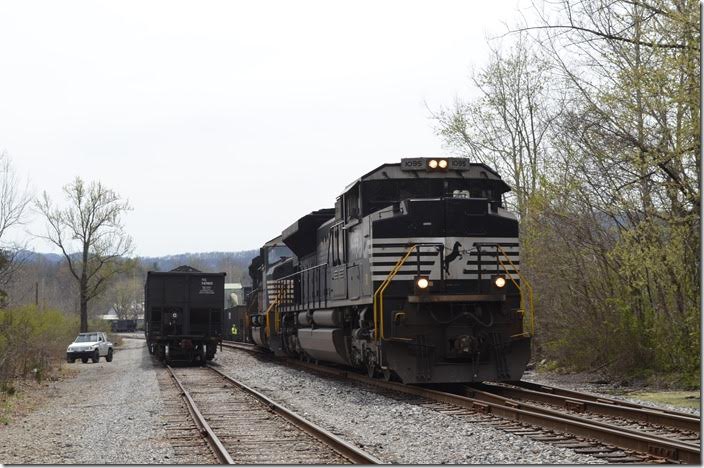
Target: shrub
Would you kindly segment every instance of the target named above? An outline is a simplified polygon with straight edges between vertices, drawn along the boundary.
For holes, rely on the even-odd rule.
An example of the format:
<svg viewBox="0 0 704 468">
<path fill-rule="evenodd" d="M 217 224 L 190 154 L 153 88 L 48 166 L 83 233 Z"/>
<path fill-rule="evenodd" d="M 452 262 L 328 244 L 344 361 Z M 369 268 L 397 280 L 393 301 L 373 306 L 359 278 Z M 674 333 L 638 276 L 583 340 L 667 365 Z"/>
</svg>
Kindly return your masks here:
<svg viewBox="0 0 704 468">
<path fill-rule="evenodd" d="M 31 373 L 39 380 L 52 365 L 56 365 L 65 358 L 66 347 L 73 339 L 77 333 L 79 326 L 77 317 L 70 317 L 58 311 L 52 310 L 40 310 L 33 306 L 26 306 L 13 309 L 0 309 L 0 384 L 6 385 L 17 377 L 25 377 Z"/>
</svg>

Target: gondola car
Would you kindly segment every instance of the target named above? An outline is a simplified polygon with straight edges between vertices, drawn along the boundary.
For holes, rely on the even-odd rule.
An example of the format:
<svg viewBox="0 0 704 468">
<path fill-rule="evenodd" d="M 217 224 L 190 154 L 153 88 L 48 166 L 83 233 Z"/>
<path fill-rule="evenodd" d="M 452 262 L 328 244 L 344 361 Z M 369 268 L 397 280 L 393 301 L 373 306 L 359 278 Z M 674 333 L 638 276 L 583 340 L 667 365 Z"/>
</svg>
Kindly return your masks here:
<svg viewBox="0 0 704 468">
<path fill-rule="evenodd" d="M 188 266 L 182 266 L 167 272 L 148 271 L 145 287 L 145 335 L 149 351 L 163 361 L 167 363 L 179 362 L 204 364 L 214 358 L 218 344 L 222 341 L 223 335 L 224 290 L 225 273 L 205 273 Z"/>
<path fill-rule="evenodd" d="M 519 268 L 518 220 L 503 206 L 503 194 L 511 190 L 495 171 L 483 164 L 473 164 L 463 158 L 409 158 L 374 169 L 349 185 L 337 199 L 334 208 L 319 209 L 299 219 L 262 247 L 250 266 L 254 290 L 248 297 L 249 322 L 254 342 L 282 355 L 351 366 L 366 371 L 370 375 L 412 383 L 446 383 L 520 380 L 530 355 L 532 309 Z"/>
</svg>

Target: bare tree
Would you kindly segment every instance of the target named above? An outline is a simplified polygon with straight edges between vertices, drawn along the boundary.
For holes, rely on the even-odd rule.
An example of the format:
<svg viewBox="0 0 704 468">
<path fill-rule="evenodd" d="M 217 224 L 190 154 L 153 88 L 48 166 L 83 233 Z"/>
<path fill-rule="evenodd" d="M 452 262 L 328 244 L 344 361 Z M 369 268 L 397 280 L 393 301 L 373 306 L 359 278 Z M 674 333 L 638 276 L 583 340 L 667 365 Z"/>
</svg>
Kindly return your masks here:
<svg viewBox="0 0 704 468">
<path fill-rule="evenodd" d="M 32 199 L 26 184 L 22 187 L 22 183 L 18 178 L 12 165 L 9 155 L 3 151 L 0 155 L 0 282 L 3 286 L 7 284 L 19 263 L 18 256 L 22 246 L 6 240 L 7 235 L 9 230 L 23 223 L 27 207 Z M 0 299 L 4 302 L 5 292 L 0 290 Z"/>
<path fill-rule="evenodd" d="M 538 187 L 540 178 L 545 172 L 548 159 L 548 142 L 551 128 L 561 109 L 556 100 L 560 93 L 549 93 L 548 87 L 551 77 L 551 63 L 531 49 L 522 34 L 509 51 L 493 50 L 489 64 L 473 77 L 473 84 L 480 93 L 478 98 L 468 102 L 457 101 L 454 108 L 441 110 L 433 115 L 436 125 L 436 130 L 450 148 L 475 161 L 489 164 L 504 174 L 515 192 L 515 207 L 521 215 L 525 215 L 527 201 Z"/>
<path fill-rule="evenodd" d="M 125 232 L 121 222 L 122 215 L 131 209 L 128 201 L 124 200 L 115 192 L 105 187 L 99 182 L 93 182 L 87 185 L 78 177 L 63 189 L 67 199 L 67 207 L 62 209 L 54 205 L 45 191 L 35 204 L 36 208 L 44 217 L 47 223 L 46 235 L 38 236 L 47 240 L 58 247 L 66 258 L 70 272 L 78 283 L 80 308 L 81 332 L 87 331 L 88 302 L 103 292 L 110 278 L 122 271 L 125 267 L 122 257 L 132 252 L 132 238 Z"/>
</svg>

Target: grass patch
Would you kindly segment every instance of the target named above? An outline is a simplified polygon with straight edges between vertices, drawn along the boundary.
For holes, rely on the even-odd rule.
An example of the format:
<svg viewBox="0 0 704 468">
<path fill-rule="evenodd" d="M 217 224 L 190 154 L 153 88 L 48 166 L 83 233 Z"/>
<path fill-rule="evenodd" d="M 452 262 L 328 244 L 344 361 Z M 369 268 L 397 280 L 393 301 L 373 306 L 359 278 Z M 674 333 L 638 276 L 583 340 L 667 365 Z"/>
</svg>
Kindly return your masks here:
<svg viewBox="0 0 704 468">
<path fill-rule="evenodd" d="M 659 392 L 633 392 L 626 394 L 626 396 L 655 403 L 666 404 L 688 408 L 701 409 L 701 391 L 661 391 Z"/>
<path fill-rule="evenodd" d="M 13 386 L 2 385 L 0 389 L 0 425 L 8 426 L 11 421 L 11 417 L 12 411 L 14 407 L 14 400 L 16 399 L 17 395 L 15 387 Z"/>
</svg>

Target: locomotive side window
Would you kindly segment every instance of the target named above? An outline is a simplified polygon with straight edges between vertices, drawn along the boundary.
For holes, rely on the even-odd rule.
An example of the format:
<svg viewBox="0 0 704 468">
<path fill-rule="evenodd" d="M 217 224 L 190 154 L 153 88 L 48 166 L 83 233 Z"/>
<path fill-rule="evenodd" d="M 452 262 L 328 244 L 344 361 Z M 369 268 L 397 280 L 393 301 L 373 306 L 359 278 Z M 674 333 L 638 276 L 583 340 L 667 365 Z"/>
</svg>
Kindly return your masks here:
<svg viewBox="0 0 704 468">
<path fill-rule="evenodd" d="M 346 257 L 345 253 L 346 249 L 346 237 L 344 231 L 343 233 L 341 224 L 338 228 L 338 234 L 340 238 L 338 245 L 338 264 L 346 263 Z"/>
<path fill-rule="evenodd" d="M 330 247 L 328 251 L 328 262 L 335 266 L 345 263 L 345 250 L 346 244 L 342 230 L 342 224 L 339 224 L 331 228 L 330 234 Z"/>
<path fill-rule="evenodd" d="M 332 265 L 335 266 L 339 265 L 338 251 L 339 237 L 339 232 L 337 227 L 333 227 L 330 232 L 330 240 L 331 238 L 330 244 L 331 248 L 330 249 L 330 257 L 332 261 Z"/>
<path fill-rule="evenodd" d="M 360 209 L 359 208 L 359 185 L 357 185 L 351 189 L 344 195 L 346 220 L 359 218 Z"/>
</svg>

